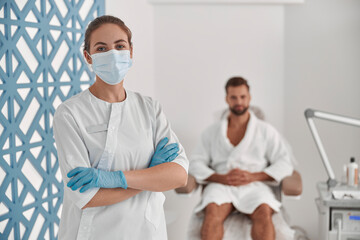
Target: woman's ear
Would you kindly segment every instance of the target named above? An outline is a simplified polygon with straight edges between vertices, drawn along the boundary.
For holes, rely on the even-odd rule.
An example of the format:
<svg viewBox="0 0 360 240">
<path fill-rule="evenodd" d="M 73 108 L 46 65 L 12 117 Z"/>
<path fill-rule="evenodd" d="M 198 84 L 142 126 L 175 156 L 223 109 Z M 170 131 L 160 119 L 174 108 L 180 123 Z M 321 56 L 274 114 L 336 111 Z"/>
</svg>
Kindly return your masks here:
<svg viewBox="0 0 360 240">
<path fill-rule="evenodd" d="M 86 60 L 88 64 L 92 64 L 92 60 L 90 56 L 86 50 L 84 50 L 83 53 Z"/>
</svg>

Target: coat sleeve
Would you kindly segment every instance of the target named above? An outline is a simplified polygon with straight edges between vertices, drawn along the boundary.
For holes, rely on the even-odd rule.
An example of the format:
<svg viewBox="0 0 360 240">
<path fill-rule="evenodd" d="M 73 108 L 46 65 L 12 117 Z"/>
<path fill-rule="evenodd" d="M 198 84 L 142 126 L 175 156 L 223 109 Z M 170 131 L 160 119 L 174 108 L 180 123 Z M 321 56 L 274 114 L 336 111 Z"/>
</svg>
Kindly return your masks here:
<svg viewBox="0 0 360 240">
<path fill-rule="evenodd" d="M 186 155 L 185 151 L 183 147 L 179 141 L 176 135 L 171 128 L 170 123 L 167 119 L 158 101 L 154 101 L 153 104 L 154 104 L 155 114 L 155 125 L 154 130 L 155 128 L 154 137 L 154 145 L 155 149 L 157 145 L 163 138 L 167 137 L 169 140 L 168 144 L 173 143 L 178 143 L 179 145 L 179 155 L 172 162 L 180 165 L 184 168 L 187 173 L 188 171 L 189 165 L 189 161 Z"/>
<path fill-rule="evenodd" d="M 97 192 L 100 188 L 94 188 L 87 191 L 83 193 L 80 193 L 79 190 L 73 191 L 65 185 L 69 182 L 70 178 L 67 177 L 67 173 L 73 169 L 77 167 L 91 167 L 88 152 L 79 128 L 75 120 L 69 110 L 64 105 L 62 106 L 60 105 L 55 113 L 53 123 L 53 130 L 57 151 L 59 164 L 62 176 L 64 183 L 64 191 L 77 207 L 81 208 L 85 206 L 92 198 Z"/>
<path fill-rule="evenodd" d="M 215 171 L 209 167 L 211 159 L 210 153 L 211 145 L 211 133 L 210 129 L 208 129 L 202 134 L 199 142 L 195 148 L 195 149 L 191 157 L 190 167 L 189 169 L 189 173 L 194 176 L 197 182 L 203 184 L 208 182 L 204 181 L 213 174 L 215 173 Z"/>
<path fill-rule="evenodd" d="M 268 125 L 265 136 L 267 144 L 266 151 L 266 157 L 271 164 L 263 171 L 270 176 L 279 183 L 284 178 L 291 175 L 294 169 L 291 160 L 291 154 L 283 138 L 272 126 Z"/>
</svg>

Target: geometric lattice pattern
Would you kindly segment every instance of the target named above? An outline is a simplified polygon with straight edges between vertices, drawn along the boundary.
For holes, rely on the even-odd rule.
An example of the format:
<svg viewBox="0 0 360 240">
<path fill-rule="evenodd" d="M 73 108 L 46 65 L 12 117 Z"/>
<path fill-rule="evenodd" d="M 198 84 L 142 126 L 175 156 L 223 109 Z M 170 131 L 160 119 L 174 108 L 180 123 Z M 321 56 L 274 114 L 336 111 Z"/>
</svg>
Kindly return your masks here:
<svg viewBox="0 0 360 240">
<path fill-rule="evenodd" d="M 88 23 L 96 17 L 104 14 L 104 0 L 0 0 L 0 185 L 0 239 L 56 239 L 57 235 L 62 203 L 63 187 L 52 130 L 52 120 L 55 110 L 60 103 L 77 93 L 89 87 L 93 81 L 94 77 L 84 61 L 82 52 L 83 34 Z"/>
</svg>

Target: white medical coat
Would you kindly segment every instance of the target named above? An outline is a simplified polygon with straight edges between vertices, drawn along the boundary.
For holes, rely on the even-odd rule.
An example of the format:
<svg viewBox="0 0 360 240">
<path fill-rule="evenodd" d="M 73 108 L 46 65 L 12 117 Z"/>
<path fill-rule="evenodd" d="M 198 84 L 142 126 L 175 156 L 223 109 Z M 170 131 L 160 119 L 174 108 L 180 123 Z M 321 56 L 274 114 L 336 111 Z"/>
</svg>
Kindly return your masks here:
<svg viewBox="0 0 360 240">
<path fill-rule="evenodd" d="M 81 239 L 167 239 L 166 226 L 163 207 L 165 196 L 160 192 L 144 191 L 124 201 L 107 206 L 88 208 L 81 210 L 100 189 L 94 188 L 82 193 L 70 189 L 66 185 L 69 180 L 66 175 L 71 170 L 77 167 L 90 167 L 113 171 L 121 170 L 126 171 L 147 168 L 158 142 L 165 137 L 169 137 L 169 142 L 178 142 L 180 148 L 179 155 L 173 162 L 178 164 L 188 171 L 188 161 L 183 148 L 171 128 L 158 102 L 130 91 L 126 91 L 126 98 L 123 102 L 109 103 L 97 98 L 87 89 L 64 102 L 58 108 L 54 116 L 53 126 L 60 168 L 65 185 L 63 205 L 59 231 L 59 239 Z"/>
<path fill-rule="evenodd" d="M 232 169 L 237 168 L 251 172 L 259 172 L 263 171 L 279 183 L 283 178 L 292 174 L 293 168 L 291 161 L 291 155 L 285 143 L 279 133 L 269 124 L 256 118 L 254 114 L 250 112 L 250 117 L 244 137 L 237 146 L 233 146 L 227 137 L 228 119 L 224 118 L 214 124 L 204 131 L 200 141 L 190 159 L 189 173 L 193 175 L 199 183 L 206 183 L 205 179 L 215 173 L 224 174 L 228 173 Z M 231 202 L 238 211 L 245 213 L 250 214 L 261 204 L 265 203 L 271 206 L 275 211 L 279 211 L 281 204 L 275 197 L 269 186 L 262 182 L 254 182 L 249 184 L 240 186 L 231 186 L 214 183 L 209 183 L 204 190 L 201 203 L 194 210 L 199 213 L 202 210 L 210 203 L 217 203 L 218 205 Z"/>
</svg>

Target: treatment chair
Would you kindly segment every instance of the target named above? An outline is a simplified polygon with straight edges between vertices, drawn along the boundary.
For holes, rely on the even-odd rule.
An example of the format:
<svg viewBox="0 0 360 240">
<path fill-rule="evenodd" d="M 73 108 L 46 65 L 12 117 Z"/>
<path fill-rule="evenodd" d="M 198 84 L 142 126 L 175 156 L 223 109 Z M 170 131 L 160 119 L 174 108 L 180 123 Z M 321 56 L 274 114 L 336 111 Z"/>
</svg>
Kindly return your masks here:
<svg viewBox="0 0 360 240">
<path fill-rule="evenodd" d="M 251 239 L 250 233 L 251 229 L 251 220 L 246 216 L 238 212 L 234 212 L 228 216 L 224 223 L 224 240 L 244 239 L 243 240 Z M 301 176 L 298 171 L 294 170 L 292 175 L 285 178 L 282 181 L 279 185 L 273 185 L 269 184 L 273 190 L 278 200 L 281 201 L 283 197 L 299 198 L 302 192 L 302 181 Z M 301 238 L 302 233 L 297 233 L 288 225 L 289 220 L 283 206 L 280 212 L 273 215 L 273 219 L 276 235 L 276 240 L 306 239 L 306 237 Z M 187 237 L 188 240 L 200 240 L 201 236 L 200 234 L 203 218 L 203 216 L 199 216 L 193 213 L 188 226 Z M 183 187 L 174 190 L 179 194 L 190 194 L 199 188 L 205 187 L 199 184 L 198 184 L 193 176 L 189 175 L 187 185 Z M 264 120 L 264 114 L 258 107 L 250 107 L 250 110 L 260 119 Z M 221 113 L 220 117 L 226 117 L 228 113 L 226 110 Z"/>
</svg>

